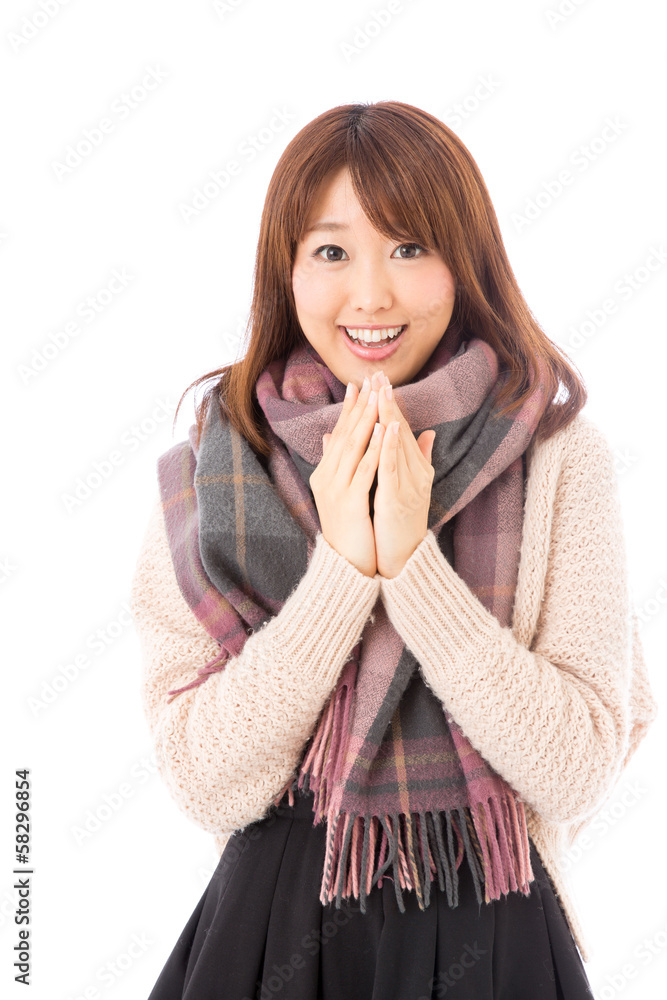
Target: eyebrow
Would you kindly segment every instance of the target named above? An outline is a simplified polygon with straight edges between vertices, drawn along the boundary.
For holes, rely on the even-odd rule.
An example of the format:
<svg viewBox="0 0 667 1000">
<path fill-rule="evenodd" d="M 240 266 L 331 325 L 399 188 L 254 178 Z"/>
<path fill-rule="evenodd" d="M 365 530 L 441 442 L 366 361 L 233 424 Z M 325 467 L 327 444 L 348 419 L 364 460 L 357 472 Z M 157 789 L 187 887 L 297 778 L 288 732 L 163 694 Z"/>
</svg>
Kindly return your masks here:
<svg viewBox="0 0 667 1000">
<path fill-rule="evenodd" d="M 304 235 L 308 234 L 315 231 L 337 231 L 350 229 L 348 225 L 332 221 L 326 221 L 322 220 L 314 223 L 307 229 L 305 230 Z"/>
</svg>

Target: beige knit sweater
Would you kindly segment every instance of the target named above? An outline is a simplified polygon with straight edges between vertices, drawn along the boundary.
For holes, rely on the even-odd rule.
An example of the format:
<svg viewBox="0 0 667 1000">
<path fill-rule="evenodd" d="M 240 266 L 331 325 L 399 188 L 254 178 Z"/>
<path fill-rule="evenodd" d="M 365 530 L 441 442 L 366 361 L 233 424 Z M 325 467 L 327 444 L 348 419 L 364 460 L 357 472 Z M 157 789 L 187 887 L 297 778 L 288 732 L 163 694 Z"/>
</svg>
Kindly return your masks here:
<svg viewBox="0 0 667 1000">
<path fill-rule="evenodd" d="M 527 449 L 528 480 L 519 572 L 511 628 L 502 627 L 444 558 L 430 529 L 397 578 L 365 577 L 319 534 L 305 575 L 276 616 L 247 639 L 242 653 L 199 686 L 168 701 L 167 691 L 188 683 L 219 651 L 181 595 L 170 556 L 161 505 L 155 503 L 132 582 L 131 606 L 143 653 L 142 699 L 162 777 L 179 807 L 199 826 L 213 834 L 220 854 L 232 833 L 265 816 L 271 803 L 291 777 L 343 665 L 372 613 L 386 614 L 417 659 L 424 678 L 480 753 L 524 799 L 529 833 L 554 884 L 584 962 L 591 955 L 559 864 L 561 855 L 605 801 L 657 713 L 645 665 L 628 580 L 628 567 L 613 455 L 604 434 L 581 412 L 567 428 Z"/>
</svg>

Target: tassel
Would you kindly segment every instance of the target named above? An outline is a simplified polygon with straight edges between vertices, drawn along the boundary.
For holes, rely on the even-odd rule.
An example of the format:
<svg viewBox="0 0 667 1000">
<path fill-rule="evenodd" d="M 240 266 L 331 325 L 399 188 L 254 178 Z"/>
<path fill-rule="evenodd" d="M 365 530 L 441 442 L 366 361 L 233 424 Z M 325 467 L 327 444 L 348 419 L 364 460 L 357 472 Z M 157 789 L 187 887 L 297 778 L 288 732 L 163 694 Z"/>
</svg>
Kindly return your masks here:
<svg viewBox="0 0 667 1000">
<path fill-rule="evenodd" d="M 320 896 L 323 905 L 332 901 L 340 909 L 342 897 L 359 899 L 362 913 L 366 913 L 366 901 L 374 886 L 382 887 L 383 877 L 391 877 L 399 911 L 405 912 L 402 890 L 414 891 L 420 910 L 427 909 L 431 900 L 431 883 L 436 877 L 441 891 L 446 892 L 448 905 L 454 908 L 459 904 L 459 867 L 466 858 L 479 904 L 490 901 L 517 889 L 525 895 L 530 895 L 530 882 L 534 878 L 530 865 L 530 846 L 526 837 L 520 837 L 521 803 L 509 797 L 445 811 L 391 814 L 379 817 L 373 815 L 329 814 L 326 853 Z M 385 874 L 391 867 L 392 877 Z"/>
<path fill-rule="evenodd" d="M 395 893 L 400 912 L 405 912 L 401 890 L 400 881 L 399 865 L 400 861 L 399 852 L 399 841 L 398 814 L 392 817 L 393 827 L 387 826 L 390 845 L 389 860 L 392 864 L 393 870 L 393 878 Z M 389 817 L 386 817 L 387 824 L 389 824 Z"/>
<path fill-rule="evenodd" d="M 449 853 L 448 857 L 450 866 L 451 876 L 453 883 L 453 894 L 454 902 L 450 905 L 458 906 L 459 893 L 458 892 L 459 886 L 457 865 L 454 850 L 454 835 L 451 815 L 447 812 L 445 816 L 447 835 L 447 846 Z M 435 826 L 439 837 L 441 837 L 441 823 Z M 446 856 L 444 849 L 442 854 Z"/>
<path fill-rule="evenodd" d="M 524 873 L 522 892 L 527 895 L 531 892 L 528 883 L 534 879 L 534 875 L 530 860 L 530 846 L 528 838 L 526 821 L 523 801 L 519 800 L 516 805 L 521 820 L 519 836 L 520 848 L 522 848 L 520 854 L 523 860 L 522 870 Z"/>
<path fill-rule="evenodd" d="M 369 891 L 368 881 L 369 877 L 372 873 L 372 866 L 369 865 L 369 860 L 368 855 L 370 846 L 371 858 L 373 854 L 373 846 L 371 843 L 371 834 L 373 827 L 374 817 L 363 817 L 364 821 L 364 833 L 361 863 L 361 870 L 362 876 L 360 884 L 360 897 L 361 912 L 365 914 L 365 903 L 367 895 Z"/>
<path fill-rule="evenodd" d="M 327 720 L 328 716 L 333 710 L 333 703 L 334 699 L 332 694 L 328 701 L 324 713 L 323 724 L 317 727 L 309 748 L 302 764 L 302 770 L 300 778 L 299 787 L 301 787 L 303 780 L 308 778 L 308 773 L 311 769 L 314 774 L 319 773 L 319 766 L 321 759 L 320 746 L 323 752 L 326 735 L 328 731 Z"/>
<path fill-rule="evenodd" d="M 342 848 L 339 855 L 338 872 L 338 885 L 336 897 L 336 908 L 340 908 L 341 899 L 342 897 L 348 846 L 352 827 L 355 817 L 345 814 L 345 818 L 344 835 Z"/>
<path fill-rule="evenodd" d="M 343 677 L 324 708 L 311 745 L 300 768 L 299 788 L 304 787 L 314 794 L 315 825 L 330 811 L 331 801 L 330 789 L 334 787 L 344 764 L 344 735 L 347 731 L 348 719 L 354 693 L 349 674 L 347 678 Z M 350 667 L 345 667 L 344 672 L 355 667 L 355 661 L 350 661 Z"/>
<path fill-rule="evenodd" d="M 222 670 L 229 656 L 227 649 L 221 649 L 219 654 L 202 667 L 198 668 L 198 673 L 200 676 L 188 684 L 180 688 L 171 690 L 166 693 L 173 696 L 167 700 L 168 705 L 173 701 L 176 695 L 200 685 L 207 680 L 211 674 Z M 220 663 L 221 659 L 224 662 Z"/>
<path fill-rule="evenodd" d="M 384 823 L 380 819 L 376 817 L 378 820 L 378 825 L 382 827 L 381 840 L 381 847 L 378 872 L 378 878 L 377 883 L 380 888 L 382 885 L 382 878 L 387 867 L 388 867 L 390 855 L 390 847 Z"/>
<path fill-rule="evenodd" d="M 433 871 L 431 864 L 431 856 L 428 843 L 428 839 L 426 825 L 425 813 L 422 813 L 415 817 L 415 821 L 419 828 L 419 835 L 421 839 L 421 851 L 424 862 L 424 875 L 423 879 L 424 893 L 424 903 L 425 909 L 430 905 L 430 888 L 432 879 Z"/>
<path fill-rule="evenodd" d="M 474 824 L 478 837 L 482 853 L 485 888 L 485 901 L 489 902 L 491 898 L 491 893 L 495 892 L 495 886 L 493 883 L 493 868 L 487 840 L 487 832 L 485 826 L 483 808 L 483 803 L 476 803 L 471 809 Z M 469 832 L 466 824 L 464 824 L 464 836 L 468 838 Z M 466 847 L 469 846 L 466 839 Z M 478 887 L 476 881 L 476 892 Z M 481 901 L 478 894 L 478 901 Z"/>
<path fill-rule="evenodd" d="M 426 822 L 432 848 L 432 856 L 434 860 L 440 890 L 447 893 L 448 903 L 452 907 L 451 884 L 451 877 L 444 852 L 441 852 L 438 848 L 438 840 L 432 813 L 425 813 Z"/>
<path fill-rule="evenodd" d="M 504 892 L 516 891 L 518 887 L 515 868 L 511 855 L 511 851 L 508 841 L 510 830 L 509 816 L 505 799 L 499 800 L 491 796 L 490 803 L 495 815 L 502 869 L 506 875 Z"/>
</svg>

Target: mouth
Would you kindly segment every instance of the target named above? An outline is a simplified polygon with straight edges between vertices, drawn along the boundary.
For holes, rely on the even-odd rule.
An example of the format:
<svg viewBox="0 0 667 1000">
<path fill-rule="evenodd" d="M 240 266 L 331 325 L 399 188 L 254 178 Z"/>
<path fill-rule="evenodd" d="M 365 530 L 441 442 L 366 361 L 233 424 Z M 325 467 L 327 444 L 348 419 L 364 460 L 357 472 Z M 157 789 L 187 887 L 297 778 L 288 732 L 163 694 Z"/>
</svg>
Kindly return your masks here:
<svg viewBox="0 0 667 1000">
<path fill-rule="evenodd" d="M 366 359 L 383 359 L 393 354 L 401 341 L 408 324 L 369 331 L 359 328 L 347 328 L 343 326 L 338 327 L 348 347 L 356 356 Z M 365 338 L 373 336 L 372 341 Z"/>
</svg>

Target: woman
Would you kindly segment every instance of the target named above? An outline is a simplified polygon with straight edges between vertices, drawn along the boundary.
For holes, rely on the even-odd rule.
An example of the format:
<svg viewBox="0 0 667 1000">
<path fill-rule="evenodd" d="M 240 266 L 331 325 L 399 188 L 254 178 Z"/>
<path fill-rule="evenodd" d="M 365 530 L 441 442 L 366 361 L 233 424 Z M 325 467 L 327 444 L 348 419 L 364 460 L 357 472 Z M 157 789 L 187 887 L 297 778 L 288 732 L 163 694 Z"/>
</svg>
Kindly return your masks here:
<svg viewBox="0 0 667 1000">
<path fill-rule="evenodd" d="M 532 317 L 507 260 L 495 213 L 477 166 L 457 136 L 433 116 L 407 104 L 389 101 L 336 107 L 313 120 L 287 145 L 270 183 L 260 229 L 249 348 L 243 359 L 192 383 L 214 378 L 186 440 L 158 460 L 159 493 L 133 581 L 132 607 L 144 650 L 144 705 L 164 780 L 185 814 L 215 835 L 221 861 L 151 992 L 150 1000 L 271 997 L 308 998 L 589 998 L 586 943 L 558 868 L 561 854 L 606 798 L 655 715 L 630 595 L 613 456 L 603 433 L 581 413 L 587 394 L 573 368 Z"/>
</svg>

